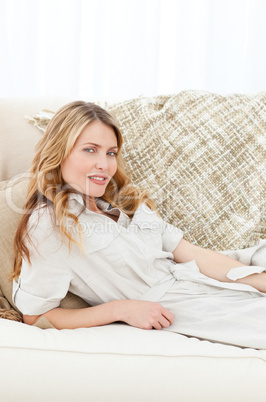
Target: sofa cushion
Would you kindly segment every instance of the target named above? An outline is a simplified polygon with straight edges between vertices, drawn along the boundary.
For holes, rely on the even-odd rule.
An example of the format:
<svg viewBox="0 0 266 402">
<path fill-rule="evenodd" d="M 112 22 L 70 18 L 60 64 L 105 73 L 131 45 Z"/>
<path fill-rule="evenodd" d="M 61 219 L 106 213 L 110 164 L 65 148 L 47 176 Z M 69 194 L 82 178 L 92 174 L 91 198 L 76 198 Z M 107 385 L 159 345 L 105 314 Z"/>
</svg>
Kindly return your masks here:
<svg viewBox="0 0 266 402">
<path fill-rule="evenodd" d="M 1 224 L 0 229 L 0 295 L 1 302 L 0 307 L 7 309 L 12 306 L 16 311 L 17 309 L 12 300 L 12 282 L 10 279 L 10 275 L 12 271 L 14 259 L 13 241 L 18 224 L 22 214 L 26 196 L 28 184 L 28 174 L 17 176 L 16 180 L 0 182 L 0 203 L 1 207 L 0 212 L 0 220 Z M 70 293 L 61 301 L 61 307 L 68 308 L 82 308 L 88 306 L 82 299 Z"/>
<path fill-rule="evenodd" d="M 181 401 L 217 402 L 232 401 L 236 402 L 265 401 L 266 351 L 229 346 L 188 337 L 167 331 L 145 330 L 121 324 L 113 324 L 91 328 L 80 328 L 73 330 L 51 330 L 45 331 L 15 322 L 0 320 L 1 345 L 0 354 L 2 368 L 1 373 L 1 401 L 23 402 L 52 401 L 60 402 L 85 401 L 135 402 L 160 401 L 172 402 Z M 10 378 L 15 378 L 16 386 L 10 386 Z M 30 386 L 27 385 L 30 377 Z"/>
</svg>

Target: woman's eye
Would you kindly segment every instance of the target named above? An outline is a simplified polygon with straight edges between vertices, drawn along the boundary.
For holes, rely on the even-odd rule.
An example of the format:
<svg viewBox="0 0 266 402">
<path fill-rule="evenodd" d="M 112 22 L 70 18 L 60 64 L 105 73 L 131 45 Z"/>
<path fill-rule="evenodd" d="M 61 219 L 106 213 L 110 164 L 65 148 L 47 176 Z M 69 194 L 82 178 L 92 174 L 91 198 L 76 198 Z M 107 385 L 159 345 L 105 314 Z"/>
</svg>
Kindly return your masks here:
<svg viewBox="0 0 266 402">
<path fill-rule="evenodd" d="M 88 148 L 84 148 L 84 151 L 88 153 L 93 153 L 97 152 L 97 149 L 96 149 L 92 147 L 86 147 Z M 107 154 L 108 155 L 112 157 L 116 157 L 117 156 L 117 152 L 113 151 L 108 151 Z"/>
<path fill-rule="evenodd" d="M 117 156 L 117 152 L 113 151 L 109 151 L 108 154 L 109 155 L 115 157 Z"/>
</svg>

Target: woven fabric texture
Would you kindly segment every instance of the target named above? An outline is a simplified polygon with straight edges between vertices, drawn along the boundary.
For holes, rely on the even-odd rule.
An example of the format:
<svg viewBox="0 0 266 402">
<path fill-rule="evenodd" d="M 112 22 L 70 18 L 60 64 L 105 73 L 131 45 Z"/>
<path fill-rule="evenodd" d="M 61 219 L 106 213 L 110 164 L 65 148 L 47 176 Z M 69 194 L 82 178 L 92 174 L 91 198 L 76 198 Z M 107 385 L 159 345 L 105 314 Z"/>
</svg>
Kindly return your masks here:
<svg viewBox="0 0 266 402">
<path fill-rule="evenodd" d="M 125 140 L 124 155 L 132 173 L 133 182 L 149 190 L 164 218 L 184 230 L 186 239 L 202 246 L 219 250 L 241 248 L 254 245 L 259 238 L 265 237 L 265 208 L 266 168 L 265 164 L 266 118 L 266 93 L 251 97 L 240 95 L 223 96 L 199 91 L 185 91 L 176 95 L 134 99 L 113 105 L 109 108 L 119 122 Z"/>
</svg>

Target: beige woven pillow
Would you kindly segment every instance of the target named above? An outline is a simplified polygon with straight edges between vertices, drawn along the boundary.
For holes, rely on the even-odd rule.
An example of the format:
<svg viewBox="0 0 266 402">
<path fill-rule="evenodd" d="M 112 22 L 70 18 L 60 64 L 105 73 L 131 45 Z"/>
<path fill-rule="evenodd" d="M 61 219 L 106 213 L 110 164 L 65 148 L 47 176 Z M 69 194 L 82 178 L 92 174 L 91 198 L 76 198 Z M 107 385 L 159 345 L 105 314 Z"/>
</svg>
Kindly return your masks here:
<svg viewBox="0 0 266 402">
<path fill-rule="evenodd" d="M 18 224 L 21 217 L 22 209 L 25 201 L 28 184 L 28 179 L 26 174 L 14 182 L 8 181 L 0 183 L 0 220 L 1 224 L 0 229 L 0 296 L 2 296 L 2 303 L 0 307 L 7 308 L 8 304 L 4 302 L 3 296 L 15 310 L 17 310 L 12 301 L 12 281 L 9 280 L 10 274 L 12 272 L 14 259 L 13 241 Z M 76 296 L 70 293 L 61 301 L 61 306 L 67 308 L 80 308 L 88 306 L 85 302 Z"/>
<path fill-rule="evenodd" d="M 265 155 L 266 111 L 266 93 L 253 96 L 237 95 L 225 96 L 199 91 L 185 91 L 175 95 L 146 98 L 142 97 L 109 105 L 109 109 L 116 117 L 124 135 L 124 154 L 132 174 L 133 182 L 149 190 L 164 218 L 184 231 L 186 239 L 202 246 L 220 250 L 242 248 L 253 245 L 261 238 L 266 238 L 266 216 L 265 197 L 266 179 Z M 42 129 L 47 123 L 47 114 L 43 120 L 40 116 L 32 121 Z"/>
<path fill-rule="evenodd" d="M 134 99 L 114 105 L 109 109 L 115 114 L 124 134 L 125 142 L 125 150 L 124 154 L 132 172 L 133 181 L 143 187 L 149 189 L 165 219 L 183 229 L 188 240 L 203 246 L 220 250 L 241 248 L 255 244 L 259 237 L 266 237 L 265 224 L 265 208 L 266 168 L 265 164 L 266 118 L 266 94 L 259 94 L 253 97 L 234 95 L 225 97 L 205 92 L 185 91 L 176 95 Z"/>
</svg>

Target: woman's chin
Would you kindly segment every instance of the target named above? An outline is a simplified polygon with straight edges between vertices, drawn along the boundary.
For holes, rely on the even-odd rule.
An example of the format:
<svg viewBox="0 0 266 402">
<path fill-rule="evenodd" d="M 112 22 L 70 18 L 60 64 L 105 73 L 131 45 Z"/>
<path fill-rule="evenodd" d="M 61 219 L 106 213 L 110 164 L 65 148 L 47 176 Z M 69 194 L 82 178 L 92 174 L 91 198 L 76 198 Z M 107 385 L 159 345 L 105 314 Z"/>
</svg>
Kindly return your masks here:
<svg viewBox="0 0 266 402">
<path fill-rule="evenodd" d="M 97 191 L 93 191 L 87 192 L 84 194 L 90 197 L 97 198 L 98 198 L 103 196 L 105 192 L 106 188 L 106 187 L 101 189 L 97 189 Z"/>
</svg>

